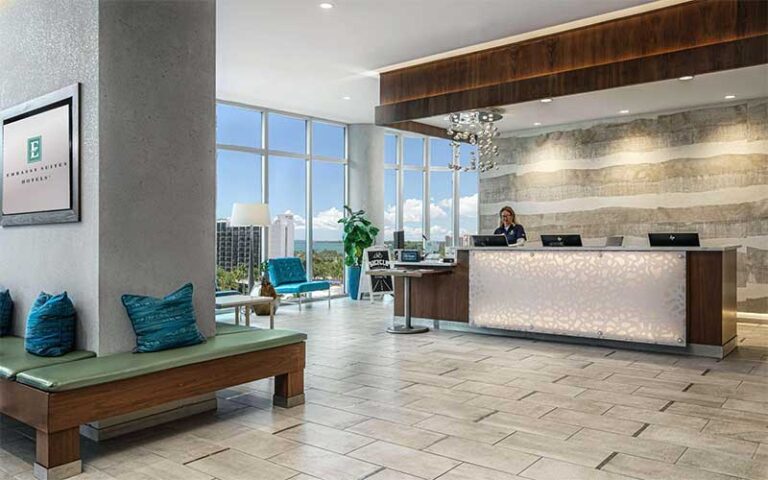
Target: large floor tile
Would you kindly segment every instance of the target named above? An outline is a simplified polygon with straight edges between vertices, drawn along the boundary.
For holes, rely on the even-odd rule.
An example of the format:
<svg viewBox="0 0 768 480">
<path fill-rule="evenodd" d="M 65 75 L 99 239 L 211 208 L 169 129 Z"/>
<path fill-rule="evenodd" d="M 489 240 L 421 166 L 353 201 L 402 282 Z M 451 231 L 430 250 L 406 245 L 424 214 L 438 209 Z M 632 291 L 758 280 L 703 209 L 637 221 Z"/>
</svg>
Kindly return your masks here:
<svg viewBox="0 0 768 480">
<path fill-rule="evenodd" d="M 380 441 L 361 448 L 350 453 L 351 457 L 400 471 L 426 479 L 434 479 L 460 464 L 461 462 L 402 446 Z"/>
<path fill-rule="evenodd" d="M 562 439 L 566 439 L 578 431 L 580 427 L 575 425 L 559 422 L 544 418 L 540 419 L 500 412 L 492 415 L 483 419 L 478 423 L 504 428 Z"/>
<path fill-rule="evenodd" d="M 414 425 L 416 427 L 431 431 L 485 443 L 493 444 L 506 437 L 514 431 L 514 429 L 482 424 L 476 422 L 447 417 L 439 415 L 436 415 Z"/>
<path fill-rule="evenodd" d="M 582 465 L 594 468 L 598 466 L 611 455 L 613 450 L 604 445 L 593 445 L 589 446 L 522 432 L 516 432 L 498 443 L 497 446 L 508 448 L 535 455 Z"/>
<path fill-rule="evenodd" d="M 604 416 L 617 418 L 645 423 L 674 427 L 701 430 L 708 422 L 708 420 L 701 418 L 684 415 L 680 415 L 672 413 L 649 410 L 638 408 L 616 405 L 604 414 Z"/>
<path fill-rule="evenodd" d="M 500 471 L 474 465 L 467 463 L 463 463 L 440 477 L 439 480 L 525 480 L 521 477 Z"/>
<path fill-rule="evenodd" d="M 567 443 L 585 447 L 602 448 L 650 459 L 662 461 L 669 463 L 675 463 L 687 447 L 663 441 L 640 438 L 585 428 L 581 430 L 568 439 Z"/>
<path fill-rule="evenodd" d="M 256 430 L 240 434 L 227 439 L 221 440 L 221 444 L 259 458 L 265 459 L 286 451 L 297 447 L 298 443 L 285 439 L 270 433 Z"/>
<path fill-rule="evenodd" d="M 669 442 L 688 447 L 710 450 L 745 457 L 750 459 L 757 449 L 758 444 L 753 442 L 749 442 L 720 435 L 714 435 L 700 432 L 688 429 L 682 429 L 672 428 L 655 425 L 651 425 L 640 434 L 639 438 L 649 439 Z"/>
<path fill-rule="evenodd" d="M 628 480 L 635 477 L 625 476 L 557 460 L 546 458 L 542 458 L 520 474 L 532 480 Z"/>
<path fill-rule="evenodd" d="M 372 442 L 376 440 L 367 437 L 317 424 L 307 423 L 292 428 L 279 433 L 278 436 L 294 442 L 298 442 L 322 448 L 338 453 L 345 454 Z"/>
<path fill-rule="evenodd" d="M 298 472 L 246 454 L 235 450 L 227 450 L 188 464 L 189 467 L 222 480 L 283 480 L 295 476 Z"/>
<path fill-rule="evenodd" d="M 558 408 L 553 411 L 545 415 L 542 419 L 548 420 L 560 423 L 584 427 L 627 435 L 633 435 L 643 427 L 643 423 L 627 420 L 622 420 L 598 415 L 594 415 L 567 409 Z"/>
<path fill-rule="evenodd" d="M 620 453 L 614 457 L 602 467 L 604 471 L 621 474 L 634 478 L 646 480 L 659 480 L 663 479 L 674 480 L 735 480 L 732 476 L 709 472 L 694 468 L 682 465 L 674 465 L 662 462 L 632 456 Z"/>
<path fill-rule="evenodd" d="M 426 451 L 435 453 L 442 456 L 485 467 L 510 473 L 517 474 L 535 462 L 539 457 L 531 454 L 520 452 L 505 448 L 453 437 L 449 437 L 427 448 Z"/>
<path fill-rule="evenodd" d="M 364 478 L 381 469 L 381 467 L 349 457 L 311 446 L 304 445 L 271 458 L 270 462 L 326 480 L 358 480 Z"/>
<path fill-rule="evenodd" d="M 442 399 L 429 398 L 421 400 L 408 404 L 407 408 L 459 419 L 474 421 L 478 420 L 492 414 L 495 410 Z"/>
<path fill-rule="evenodd" d="M 378 419 L 371 419 L 347 429 L 348 431 L 376 439 L 420 450 L 444 438 L 445 435 L 414 427 L 406 426 Z"/>
<path fill-rule="evenodd" d="M 724 453 L 689 448 L 683 455 L 678 462 L 678 464 L 691 466 L 700 469 L 734 476 L 754 480 L 764 480 L 768 478 L 768 462 L 758 460 L 746 459 L 740 456 L 729 455 Z"/>
</svg>

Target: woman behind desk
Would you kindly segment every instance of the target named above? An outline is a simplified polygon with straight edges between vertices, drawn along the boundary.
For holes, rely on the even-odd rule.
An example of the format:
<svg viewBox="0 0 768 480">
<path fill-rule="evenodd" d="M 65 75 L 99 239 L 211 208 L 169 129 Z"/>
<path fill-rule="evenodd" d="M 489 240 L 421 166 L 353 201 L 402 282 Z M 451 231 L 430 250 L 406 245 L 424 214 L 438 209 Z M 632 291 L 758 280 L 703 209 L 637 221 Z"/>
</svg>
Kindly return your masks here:
<svg viewBox="0 0 768 480">
<path fill-rule="evenodd" d="M 517 243 L 522 238 L 523 243 L 526 239 L 525 231 L 522 225 L 516 223 L 516 216 L 514 210 L 508 206 L 504 206 L 500 211 L 500 225 L 494 232 L 494 234 L 504 234 L 509 244 L 513 244 Z"/>
</svg>

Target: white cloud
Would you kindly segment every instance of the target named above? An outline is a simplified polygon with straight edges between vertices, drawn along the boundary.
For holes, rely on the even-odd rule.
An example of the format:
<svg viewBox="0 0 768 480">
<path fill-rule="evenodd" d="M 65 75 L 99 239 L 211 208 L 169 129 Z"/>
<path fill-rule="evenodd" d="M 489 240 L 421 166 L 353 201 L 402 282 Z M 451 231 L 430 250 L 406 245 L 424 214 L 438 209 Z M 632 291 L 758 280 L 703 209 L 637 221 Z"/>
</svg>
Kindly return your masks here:
<svg viewBox="0 0 768 480">
<path fill-rule="evenodd" d="M 430 238 L 433 240 L 439 241 L 443 240 L 445 236 L 450 234 L 449 229 L 443 226 L 439 225 L 432 225 L 430 228 Z"/>
<path fill-rule="evenodd" d="M 313 228 L 317 230 L 336 231 L 342 231 L 342 224 L 338 224 L 338 220 L 344 216 L 343 212 L 335 207 L 331 207 L 331 208 L 317 213 L 313 218 Z"/>
<path fill-rule="evenodd" d="M 422 201 L 419 199 L 406 199 L 403 204 L 403 222 L 421 222 L 422 218 Z"/>
<path fill-rule="evenodd" d="M 478 213 L 478 194 L 476 193 L 470 196 L 460 197 L 460 216 L 465 217 L 477 217 Z"/>
</svg>

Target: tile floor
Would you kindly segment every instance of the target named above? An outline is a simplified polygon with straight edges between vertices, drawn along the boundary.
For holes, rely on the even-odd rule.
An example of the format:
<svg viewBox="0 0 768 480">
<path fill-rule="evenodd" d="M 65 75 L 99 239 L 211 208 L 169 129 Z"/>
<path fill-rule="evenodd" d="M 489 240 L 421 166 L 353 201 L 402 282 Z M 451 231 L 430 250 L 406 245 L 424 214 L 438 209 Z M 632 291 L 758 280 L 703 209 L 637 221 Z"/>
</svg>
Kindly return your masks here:
<svg viewBox="0 0 768 480">
<path fill-rule="evenodd" d="M 739 348 L 724 361 L 442 331 L 410 336 L 395 336 L 383 332 L 390 319 L 392 304 L 334 300 L 330 311 L 325 303 L 312 304 L 300 315 L 295 306 L 280 309 L 276 325 L 309 333 L 305 405 L 287 410 L 270 406 L 271 382 L 262 381 L 219 392 L 219 410 L 101 443 L 82 440 L 85 472 L 78 480 L 163 480 L 356 479 L 527 480 L 714 479 L 768 480 L 768 326 L 740 326 Z M 35 447 L 28 429 L 4 417 L 0 423 L 0 480 L 30 480 Z"/>
</svg>

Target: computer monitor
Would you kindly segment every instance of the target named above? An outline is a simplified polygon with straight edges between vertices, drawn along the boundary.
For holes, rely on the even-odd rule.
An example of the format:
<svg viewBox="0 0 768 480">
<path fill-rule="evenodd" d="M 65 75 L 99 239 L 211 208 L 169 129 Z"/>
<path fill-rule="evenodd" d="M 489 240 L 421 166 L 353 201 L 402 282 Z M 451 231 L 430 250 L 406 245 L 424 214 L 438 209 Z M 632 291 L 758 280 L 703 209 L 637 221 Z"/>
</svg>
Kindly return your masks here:
<svg viewBox="0 0 768 480">
<path fill-rule="evenodd" d="M 472 242 L 473 246 L 478 247 L 504 247 L 509 246 L 505 235 L 472 235 Z"/>
<path fill-rule="evenodd" d="M 610 236 L 606 238 L 605 246 L 608 247 L 619 247 L 623 246 L 623 236 Z"/>
<path fill-rule="evenodd" d="M 393 248 L 396 250 L 400 250 L 405 248 L 404 233 L 404 231 L 400 230 L 402 231 L 394 231 L 393 234 Z"/>
<path fill-rule="evenodd" d="M 649 241 L 651 247 L 699 247 L 700 243 L 698 233 L 648 233 Z"/>
<path fill-rule="evenodd" d="M 582 247 L 582 241 L 579 234 L 564 234 L 562 235 L 540 235 L 543 247 Z"/>
</svg>

